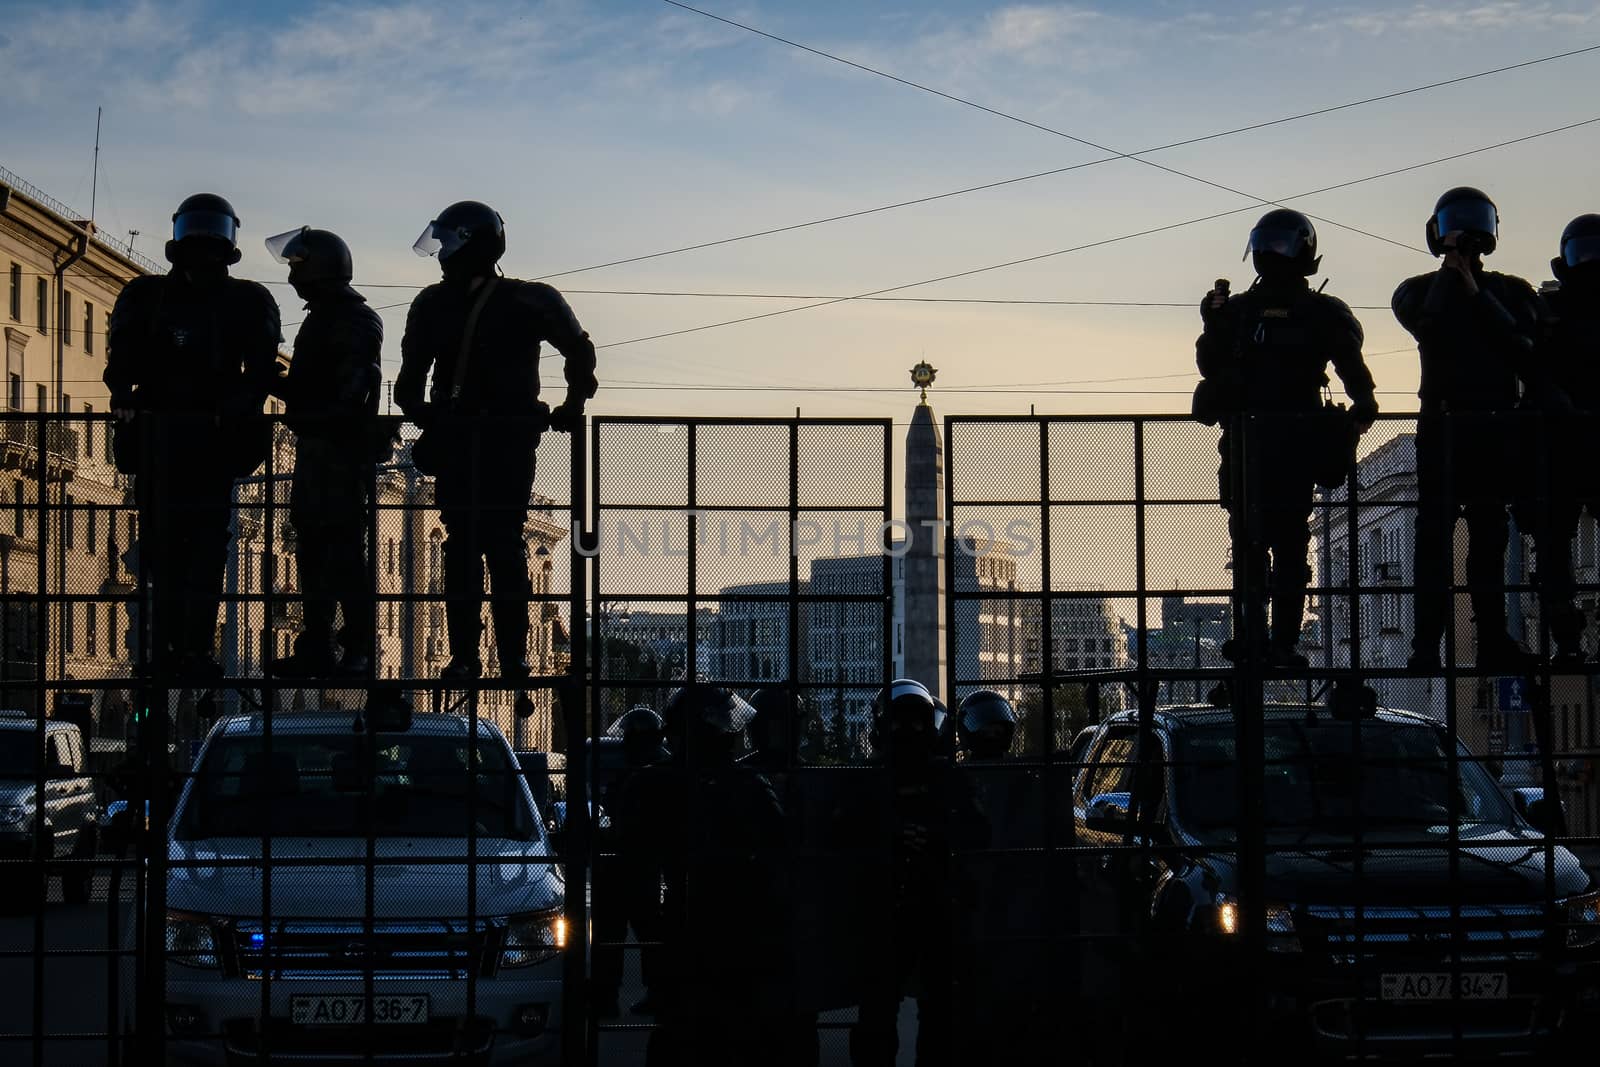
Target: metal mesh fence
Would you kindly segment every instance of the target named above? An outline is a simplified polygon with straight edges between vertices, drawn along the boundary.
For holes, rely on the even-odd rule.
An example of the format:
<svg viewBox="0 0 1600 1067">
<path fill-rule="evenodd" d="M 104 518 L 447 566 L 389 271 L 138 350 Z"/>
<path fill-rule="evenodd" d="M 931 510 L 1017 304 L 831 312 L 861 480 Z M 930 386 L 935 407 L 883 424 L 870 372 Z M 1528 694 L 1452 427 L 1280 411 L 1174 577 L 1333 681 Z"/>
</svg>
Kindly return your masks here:
<svg viewBox="0 0 1600 1067">
<path fill-rule="evenodd" d="M 1331 490 L 1312 487 L 1324 427 L 1312 417 L 1240 420 L 1219 434 L 1182 418 L 947 419 L 949 692 L 1000 691 L 1018 708 L 1018 733 L 1005 753 L 966 752 L 956 771 L 969 777 L 992 832 L 964 869 L 980 903 L 959 952 L 982 968 L 976 994 L 1015 1013 L 1004 1040 L 1032 1049 L 1064 1047 L 1071 1034 L 1050 1012 L 1064 998 L 1093 1020 L 1093 1062 L 1145 1062 L 1208 1039 L 1224 1058 L 1262 1063 L 1297 1050 L 1336 1058 L 1557 1056 L 1594 1025 L 1596 946 L 1592 722 L 1593 526 L 1575 486 L 1554 476 L 1539 423 L 1504 417 L 1380 421 Z"/>
<path fill-rule="evenodd" d="M 108 417 L 0 416 L 0 975 L 0 1055 L 14 1063 L 277 1062 L 717 1062 L 1141 1062 L 1201 1046 L 1223 1058 L 1558 1055 L 1588 1039 L 1600 1014 L 1600 800 L 1594 682 L 1597 528 L 1533 422 L 1384 419 L 1361 440 L 1353 473 L 1327 490 L 1302 485 L 1315 427 L 1265 419 L 1217 431 L 1180 418 L 952 418 L 914 428 L 901 514 L 893 427 L 885 420 L 595 418 L 578 438 L 545 434 L 534 470 L 508 460 L 506 424 L 465 427 L 433 474 L 410 462 L 417 430 L 397 424 L 399 449 L 309 507 L 294 471 L 317 451 L 269 419 L 249 472 L 169 428 L 141 426 L 138 476 L 117 471 Z M 920 763 L 873 703 L 886 682 L 914 674 L 948 705 Z M 980 689 L 1005 697 L 1017 723 L 995 743 L 961 705 Z M 666 715 L 661 738 L 635 732 L 639 707 Z M 696 683 L 737 695 L 717 706 Z"/>
<path fill-rule="evenodd" d="M 0 738 L 4 844 L 0 963 L 11 991 L 0 1027 L 4 1060 L 19 1063 L 268 1062 L 329 1056 L 475 1062 L 488 1050 L 560 1058 L 571 930 L 558 849 L 569 702 L 559 700 L 583 641 L 574 635 L 571 483 L 582 467 L 552 435 L 532 472 L 533 438 L 500 425 L 480 430 L 498 445 L 519 439 L 527 456 L 473 464 L 480 428 L 465 429 L 437 472 L 424 475 L 409 459 L 416 429 L 385 420 L 399 447 L 385 449 L 301 422 L 294 433 L 271 418 L 229 440 L 204 425 L 41 415 L 3 420 L 0 474 L 10 512 L 0 558 L 5 650 Z M 496 488 L 532 474 L 532 492 L 508 505 Z M 452 649 L 478 669 L 441 683 Z"/>
</svg>

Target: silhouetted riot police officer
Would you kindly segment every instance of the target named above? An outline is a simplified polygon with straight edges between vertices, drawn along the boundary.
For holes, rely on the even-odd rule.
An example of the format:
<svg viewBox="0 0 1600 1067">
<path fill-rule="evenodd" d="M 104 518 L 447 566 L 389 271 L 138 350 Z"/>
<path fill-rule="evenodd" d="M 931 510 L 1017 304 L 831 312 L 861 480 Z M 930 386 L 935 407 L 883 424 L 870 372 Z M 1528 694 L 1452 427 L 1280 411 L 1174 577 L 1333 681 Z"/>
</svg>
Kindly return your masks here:
<svg viewBox="0 0 1600 1067">
<path fill-rule="evenodd" d="M 308 309 L 295 338 L 292 364 L 273 391 L 286 402 L 286 421 L 297 437 L 289 516 L 296 533 L 295 551 L 304 603 L 302 630 L 290 655 L 273 661 L 273 672 L 288 677 L 364 676 L 372 670 L 375 651 L 375 604 L 366 552 L 374 467 L 387 445 L 376 424 L 381 383 L 382 321 L 352 287 L 353 262 L 347 243 L 330 231 L 301 227 L 267 239 L 267 248 L 276 260 L 289 265 L 289 281 Z M 336 603 L 343 611 L 343 624 L 336 648 L 333 627 Z"/>
<path fill-rule="evenodd" d="M 874 704 L 871 739 L 877 770 L 876 808 L 862 814 L 862 826 L 869 834 L 880 865 L 864 891 L 878 906 L 868 911 L 862 931 L 861 1002 L 850 1042 L 852 1064 L 863 1067 L 893 1064 L 897 1057 L 899 1005 L 906 996 L 915 995 L 918 1007 L 916 1062 L 920 1067 L 957 1062 L 956 924 L 959 913 L 971 903 L 957 860 L 958 851 L 986 845 L 984 821 L 964 781 L 955 772 L 942 740 L 947 718 L 925 686 L 913 680 L 899 678 L 880 692 Z"/>
<path fill-rule="evenodd" d="M 1534 341 L 1540 324 L 1537 294 L 1524 279 L 1483 269 L 1482 257 L 1495 251 L 1499 217 L 1494 203 L 1480 190 L 1461 186 L 1442 194 L 1425 226 L 1429 251 L 1444 258 L 1438 271 L 1409 278 L 1397 287 L 1391 304 L 1398 320 L 1417 340 L 1421 359 L 1420 418 L 1417 432 L 1418 484 L 1414 578 L 1416 589 L 1412 669 L 1437 671 L 1451 583 L 1452 533 L 1458 515 L 1464 515 L 1469 539 L 1465 566 L 1474 616 L 1479 667 L 1525 669 L 1529 656 L 1506 631 L 1504 559 L 1509 537 L 1507 506 L 1516 494 L 1517 474 L 1510 459 L 1518 436 L 1509 416 L 1519 403 L 1519 379 L 1531 380 Z"/>
<path fill-rule="evenodd" d="M 997 761 L 1005 759 L 1009 755 L 1016 731 L 1017 716 L 1010 702 L 1002 695 L 991 690 L 979 690 L 965 696 L 960 703 L 957 725 L 963 757 L 968 761 Z"/>
<path fill-rule="evenodd" d="M 639 941 L 648 946 L 640 949 L 640 970 L 648 995 L 631 1007 L 635 1014 L 649 1014 L 654 1007 L 648 992 L 655 983 L 656 949 L 647 944 L 660 938 L 661 885 L 659 869 L 632 865 L 621 850 L 616 821 L 628 783 L 641 770 L 667 760 L 663 719 L 652 709 L 641 704 L 624 713 L 607 731 L 608 737 L 621 739 L 625 766 L 607 780 L 600 791 L 601 808 L 613 818 L 610 826 L 597 830 L 597 853 L 593 878 L 592 915 L 594 925 L 593 982 L 595 1003 L 602 1016 L 617 1015 L 623 968 L 622 944 L 631 925 Z"/>
<path fill-rule="evenodd" d="M 771 1062 L 782 1031 L 771 1013 L 775 988 L 787 980 L 778 929 L 784 910 L 779 855 L 784 839 L 784 813 L 769 780 L 738 760 L 745 743 L 744 705 L 727 690 L 694 682 L 673 695 L 663 713 L 670 761 L 640 770 L 625 787 L 616 816 L 622 857 L 641 871 L 655 871 L 664 884 L 659 980 L 653 990 L 657 1027 L 650 1040 L 648 1062 L 656 1067 L 688 1063 L 724 1066 Z"/>
<path fill-rule="evenodd" d="M 798 1067 L 817 1064 L 820 1058 L 818 1023 L 820 1009 L 847 1002 L 830 996 L 834 988 L 847 984 L 839 970 L 845 961 L 840 942 L 837 909 L 831 907 L 839 887 L 842 864 L 834 863 L 834 836 L 825 824 L 838 797 L 829 790 L 833 776 L 802 770 L 800 729 L 806 717 L 803 702 L 791 687 L 759 689 L 748 699 L 753 711 L 748 727 L 753 750 L 746 762 L 759 770 L 772 784 L 784 810 L 786 830 L 782 877 L 789 906 L 771 920 L 781 940 L 778 950 L 792 963 L 794 981 L 784 990 L 789 1000 L 772 1005 L 784 1033 L 777 1064 Z"/>
<path fill-rule="evenodd" d="M 425 430 L 411 454 L 420 471 L 434 475 L 436 499 L 447 534 L 444 550 L 444 579 L 451 660 L 442 675 L 449 681 L 471 681 L 482 673 L 479 651 L 485 561 L 492 590 L 491 608 L 501 675 L 510 681 L 527 677 L 528 600 L 531 594 L 524 531 L 533 484 L 536 446 L 545 427 L 569 433 L 580 427 L 585 403 L 597 392 L 594 347 L 560 293 L 549 285 L 501 277 L 495 268 L 505 249 L 504 223 L 494 209 L 472 200 L 450 205 L 430 223 L 413 247 L 420 256 L 437 255 L 444 280 L 423 290 L 411 304 L 402 345 L 402 367 L 394 385 L 394 401 Z M 552 411 L 540 402 L 539 346 L 547 340 L 565 357 L 566 398 Z M 426 401 L 423 390 L 431 368 L 433 377 Z"/>
<path fill-rule="evenodd" d="M 1572 543 L 1584 508 L 1600 516 L 1600 471 L 1591 454 L 1600 437 L 1600 214 L 1586 214 L 1573 219 L 1561 234 L 1559 255 L 1550 262 L 1560 286 L 1545 295 L 1545 320 L 1536 361 L 1544 388 L 1539 390 L 1540 407 L 1546 415 L 1542 474 L 1530 472 L 1541 484 L 1546 498 L 1533 523 L 1542 607 L 1555 648 L 1554 663 L 1566 667 L 1579 665 L 1586 659 L 1582 641 L 1587 619 L 1573 601 Z"/>
<path fill-rule="evenodd" d="M 174 269 L 166 275 L 134 278 L 121 292 L 111 313 L 105 379 L 117 419 L 115 459 L 118 470 L 135 475 L 135 498 L 140 514 L 140 559 L 152 598 L 150 658 L 158 667 L 201 679 L 221 675 L 214 657 L 217 619 L 229 541 L 230 496 L 234 478 L 250 474 L 267 457 L 272 430 L 260 416 L 274 376 L 281 321 L 277 304 L 261 284 L 228 277 L 228 268 L 241 258 L 236 243 L 239 220 L 231 204 L 220 196 L 206 193 L 186 197 L 173 216 L 173 237 L 164 250 Z"/>
<path fill-rule="evenodd" d="M 1254 612 L 1256 633 L 1266 635 L 1266 601 L 1270 593 L 1271 625 L 1265 660 L 1275 666 L 1306 666 L 1307 660 L 1297 650 L 1309 578 L 1310 515 L 1317 481 L 1338 483 L 1347 471 L 1355 433 L 1366 431 L 1377 414 L 1374 383 L 1362 357 L 1363 328 L 1345 303 L 1310 287 L 1306 279 L 1320 268 L 1315 228 L 1306 216 L 1286 208 L 1264 214 L 1250 233 L 1246 251 L 1258 275 L 1249 290 L 1233 297 L 1221 286 L 1208 293 L 1201 306 L 1204 330 L 1197 342 L 1197 364 L 1205 382 L 1197 396 L 1197 414 L 1206 421 L 1224 421 L 1219 478 L 1223 506 L 1228 510 L 1235 565 L 1245 564 L 1250 586 L 1235 607 L 1235 634 L 1241 633 L 1245 610 Z M 1331 361 L 1353 403 L 1353 426 L 1324 412 L 1321 396 Z M 1243 651 L 1236 638 L 1229 651 L 1236 660 Z"/>
<path fill-rule="evenodd" d="M 1018 719 L 1011 702 L 998 692 L 978 689 L 962 699 L 955 717 L 961 745 L 959 766 L 987 823 L 987 848 L 962 856 L 963 869 L 974 887 L 974 905 L 963 918 L 962 927 L 967 939 L 961 967 L 970 976 L 966 1015 L 969 1021 L 996 1020 L 994 1025 L 965 1025 L 961 1029 L 962 1062 L 1046 1063 L 1058 1060 L 1066 1035 L 1058 1025 L 1070 1000 L 1066 990 L 1064 961 L 1053 950 L 1046 911 L 1052 890 L 1046 846 L 1044 797 L 1040 770 L 1011 757 Z"/>
</svg>

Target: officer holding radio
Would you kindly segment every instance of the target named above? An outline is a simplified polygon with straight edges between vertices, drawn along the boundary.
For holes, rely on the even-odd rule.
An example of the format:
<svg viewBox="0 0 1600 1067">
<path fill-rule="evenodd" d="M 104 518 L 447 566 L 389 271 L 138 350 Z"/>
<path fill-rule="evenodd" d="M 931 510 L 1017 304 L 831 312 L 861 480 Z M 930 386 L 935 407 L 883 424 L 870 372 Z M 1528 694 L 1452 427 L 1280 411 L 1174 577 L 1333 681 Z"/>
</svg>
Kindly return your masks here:
<svg viewBox="0 0 1600 1067">
<path fill-rule="evenodd" d="M 1504 566 L 1509 534 L 1507 506 L 1515 496 L 1517 473 L 1509 458 L 1516 450 L 1516 422 L 1508 416 L 1518 407 L 1521 388 L 1533 380 L 1534 348 L 1541 317 L 1537 294 L 1525 279 L 1484 269 L 1483 257 L 1496 250 L 1499 216 L 1495 204 L 1479 189 L 1458 186 L 1442 194 L 1426 224 L 1427 248 L 1442 261 L 1437 271 L 1408 278 L 1396 290 L 1391 304 L 1397 319 L 1417 340 L 1421 360 L 1420 417 L 1417 430 L 1418 494 L 1414 566 L 1415 618 L 1411 669 L 1437 672 L 1451 584 L 1452 534 L 1457 516 L 1464 516 L 1469 540 L 1465 564 L 1473 614 L 1479 668 L 1520 672 L 1529 665 L 1530 655 L 1507 633 Z"/>
</svg>

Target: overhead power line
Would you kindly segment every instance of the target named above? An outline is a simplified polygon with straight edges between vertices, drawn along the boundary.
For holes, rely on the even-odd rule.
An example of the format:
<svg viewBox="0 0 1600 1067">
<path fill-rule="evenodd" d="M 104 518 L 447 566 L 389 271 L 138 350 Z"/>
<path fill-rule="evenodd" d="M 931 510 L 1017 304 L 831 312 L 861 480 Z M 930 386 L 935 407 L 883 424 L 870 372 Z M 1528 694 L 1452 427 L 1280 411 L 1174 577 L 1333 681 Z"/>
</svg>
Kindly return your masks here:
<svg viewBox="0 0 1600 1067">
<path fill-rule="evenodd" d="M 614 342 L 596 347 L 610 348 L 679 336 L 806 311 L 848 301 L 856 301 L 918 287 L 1032 263 L 1064 255 L 1106 246 L 1239 214 L 1254 209 L 1252 205 L 1209 214 L 1034 255 L 870 291 L 843 298 L 822 300 L 793 307 Z M 1284 199 L 1294 200 L 1343 189 L 1591 125 L 1600 121 L 1599 116 L 1589 119 L 1409 165 L 1296 194 Z"/>
<path fill-rule="evenodd" d="M 1416 86 L 1154 146 L 1129 153 L 1115 155 L 1001 180 L 794 223 L 540 275 L 545 280 L 645 261 L 779 234 L 934 202 L 940 200 L 1004 187 L 1102 165 L 1119 159 L 1143 156 L 1325 115 L 1581 55 L 1600 50 L 1599 44 Z"/>
<path fill-rule="evenodd" d="M 918 82 L 843 57 L 692 6 L 677 0 L 662 0 L 667 4 L 861 71 L 1012 122 L 1109 154 L 1109 158 L 1124 159 L 1231 194 L 1248 198 L 1256 204 L 1283 207 L 1283 203 L 1151 160 L 1139 154 L 1124 152 L 1074 134 L 1042 124 Z M 1417 246 L 1323 216 L 1310 215 L 1314 219 L 1329 225 L 1414 251 L 1426 252 Z"/>
</svg>

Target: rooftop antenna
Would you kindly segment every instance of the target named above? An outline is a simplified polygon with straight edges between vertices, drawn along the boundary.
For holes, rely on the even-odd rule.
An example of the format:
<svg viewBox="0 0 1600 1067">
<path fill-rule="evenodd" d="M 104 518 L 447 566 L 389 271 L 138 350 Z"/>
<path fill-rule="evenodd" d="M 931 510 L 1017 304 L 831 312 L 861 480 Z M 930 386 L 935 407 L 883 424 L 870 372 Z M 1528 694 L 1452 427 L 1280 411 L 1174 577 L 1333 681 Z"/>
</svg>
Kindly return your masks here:
<svg viewBox="0 0 1600 1067">
<path fill-rule="evenodd" d="M 98 158 L 100 149 L 101 120 L 103 112 L 103 106 L 97 107 L 96 136 L 95 140 L 91 198 L 91 209 L 89 219 L 91 232 L 94 227 L 95 212 L 97 197 Z"/>
</svg>

